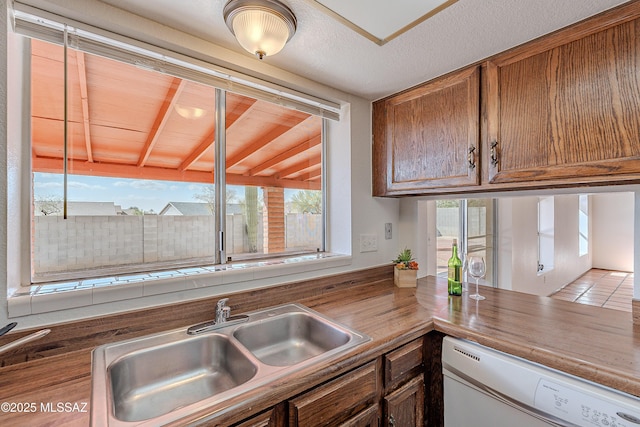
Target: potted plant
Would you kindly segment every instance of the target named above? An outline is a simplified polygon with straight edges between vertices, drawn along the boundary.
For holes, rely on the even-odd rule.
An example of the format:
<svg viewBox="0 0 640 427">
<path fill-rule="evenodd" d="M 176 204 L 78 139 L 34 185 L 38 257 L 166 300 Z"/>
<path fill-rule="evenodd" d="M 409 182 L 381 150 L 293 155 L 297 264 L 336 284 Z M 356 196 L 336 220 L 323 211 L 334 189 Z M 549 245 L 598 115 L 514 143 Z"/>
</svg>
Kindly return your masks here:
<svg viewBox="0 0 640 427">
<path fill-rule="evenodd" d="M 393 260 L 394 266 L 394 284 L 398 287 L 416 287 L 417 283 L 417 279 L 418 263 L 414 260 L 410 249 L 405 248 L 404 250 L 400 252 L 396 259 Z"/>
</svg>

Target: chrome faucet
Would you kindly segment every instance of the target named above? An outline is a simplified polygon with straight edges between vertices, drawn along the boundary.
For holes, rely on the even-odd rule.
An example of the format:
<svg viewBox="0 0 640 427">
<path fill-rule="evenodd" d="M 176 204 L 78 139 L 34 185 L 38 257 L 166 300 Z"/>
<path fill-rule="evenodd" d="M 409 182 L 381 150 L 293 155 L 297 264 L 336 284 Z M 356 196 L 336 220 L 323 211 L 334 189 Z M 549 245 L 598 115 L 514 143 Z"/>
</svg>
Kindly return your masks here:
<svg viewBox="0 0 640 427">
<path fill-rule="evenodd" d="M 223 298 L 218 301 L 216 305 L 215 320 L 216 324 L 225 323 L 229 319 L 230 315 L 231 308 L 226 305 L 228 298 Z"/>
<path fill-rule="evenodd" d="M 7 352 L 25 344 L 43 337 L 49 333 L 51 329 L 44 329 L 39 331 L 23 337 L 18 339 L 6 345 L 0 346 L 0 354 Z"/>
<path fill-rule="evenodd" d="M 231 308 L 225 304 L 230 300 L 227 298 L 222 298 L 216 303 L 215 316 L 214 320 L 192 326 L 187 329 L 187 333 L 191 335 L 207 332 L 224 327 L 247 321 L 249 317 L 248 315 L 237 315 L 231 316 Z"/>
</svg>

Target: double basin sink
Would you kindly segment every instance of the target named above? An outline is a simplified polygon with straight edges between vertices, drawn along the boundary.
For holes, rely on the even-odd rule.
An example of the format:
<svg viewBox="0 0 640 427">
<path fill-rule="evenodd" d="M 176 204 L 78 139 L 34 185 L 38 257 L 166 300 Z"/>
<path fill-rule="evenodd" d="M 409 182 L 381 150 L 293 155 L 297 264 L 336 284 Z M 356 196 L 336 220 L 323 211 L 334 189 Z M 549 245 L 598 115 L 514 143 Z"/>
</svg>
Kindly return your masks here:
<svg viewBox="0 0 640 427">
<path fill-rule="evenodd" d="M 210 409 L 212 414 L 224 408 L 226 401 L 303 368 L 328 359 L 371 339 L 367 336 L 332 320 L 300 304 L 288 304 L 245 314 L 241 320 L 220 324 L 207 331 L 191 335 L 183 328 L 97 347 L 93 352 L 92 375 L 91 421 L 93 426 L 108 426 L 159 425 L 175 422 L 196 411 Z"/>
</svg>

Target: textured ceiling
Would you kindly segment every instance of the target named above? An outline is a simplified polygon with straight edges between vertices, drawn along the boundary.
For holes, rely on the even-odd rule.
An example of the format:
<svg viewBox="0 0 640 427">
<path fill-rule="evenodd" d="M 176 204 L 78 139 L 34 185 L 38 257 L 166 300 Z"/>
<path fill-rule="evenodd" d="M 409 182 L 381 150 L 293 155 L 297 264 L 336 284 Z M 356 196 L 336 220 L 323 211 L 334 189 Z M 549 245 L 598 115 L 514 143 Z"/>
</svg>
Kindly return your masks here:
<svg viewBox="0 0 640 427">
<path fill-rule="evenodd" d="M 274 66 L 349 93 L 373 100 L 386 96 L 459 68 L 563 27 L 625 2 L 624 0 L 562 0 L 459 0 L 444 10 L 382 46 L 378 45 L 326 15 L 306 0 L 282 0 L 292 9 L 298 20 L 298 31 L 281 53 L 264 60 Z M 237 52 L 244 52 L 227 29 L 222 18 L 222 9 L 227 0 L 192 0 L 186 1 L 164 0 L 101 0 L 106 3 L 209 41 Z M 375 8 L 368 8 L 362 12 L 376 14 Z"/>
</svg>

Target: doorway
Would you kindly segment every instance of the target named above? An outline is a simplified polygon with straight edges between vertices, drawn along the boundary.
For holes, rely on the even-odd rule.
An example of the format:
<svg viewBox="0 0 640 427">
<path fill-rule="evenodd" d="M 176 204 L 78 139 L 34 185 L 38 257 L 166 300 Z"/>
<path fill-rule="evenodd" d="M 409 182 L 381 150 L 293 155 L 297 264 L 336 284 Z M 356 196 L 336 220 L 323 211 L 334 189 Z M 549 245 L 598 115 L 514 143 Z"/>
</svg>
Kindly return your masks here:
<svg viewBox="0 0 640 427">
<path fill-rule="evenodd" d="M 437 248 L 436 274 L 441 277 L 447 277 L 447 263 L 451 255 L 453 239 L 457 239 L 459 255 L 463 263 L 468 256 L 481 256 L 485 259 L 486 267 L 486 274 L 482 282 L 486 285 L 497 286 L 494 273 L 497 269 L 497 261 L 494 243 L 497 217 L 495 199 L 488 198 L 486 199 L 474 199 L 440 200 L 436 201 L 436 244 Z M 464 280 L 468 280 L 465 271 L 463 271 Z"/>
</svg>

